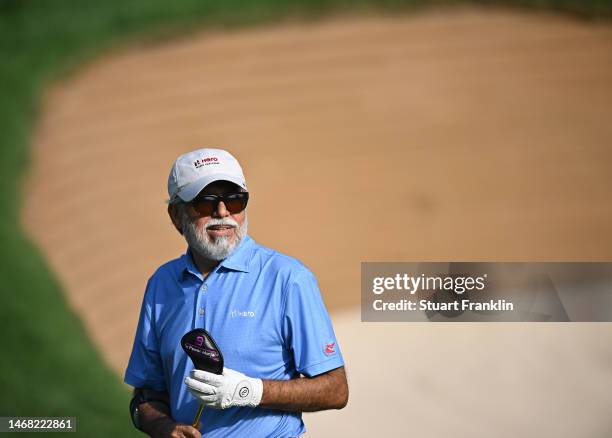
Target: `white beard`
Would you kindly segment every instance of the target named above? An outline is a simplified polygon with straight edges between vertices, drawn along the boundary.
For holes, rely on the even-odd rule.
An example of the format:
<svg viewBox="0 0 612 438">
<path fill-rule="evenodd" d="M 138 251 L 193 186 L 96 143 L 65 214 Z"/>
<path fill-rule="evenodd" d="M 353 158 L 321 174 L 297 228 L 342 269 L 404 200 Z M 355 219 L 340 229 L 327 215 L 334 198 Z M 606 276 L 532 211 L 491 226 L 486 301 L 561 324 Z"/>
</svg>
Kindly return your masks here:
<svg viewBox="0 0 612 438">
<path fill-rule="evenodd" d="M 207 222 L 205 227 L 197 227 L 184 211 L 182 217 L 182 228 L 183 234 L 190 248 L 199 255 L 206 259 L 218 261 L 227 258 L 240 243 L 247 233 L 248 225 L 247 216 L 241 225 L 231 218 L 219 219 L 212 218 Z M 235 238 L 232 242 L 232 236 L 223 236 L 211 239 L 205 229 L 214 225 L 227 225 L 235 227 Z"/>
</svg>

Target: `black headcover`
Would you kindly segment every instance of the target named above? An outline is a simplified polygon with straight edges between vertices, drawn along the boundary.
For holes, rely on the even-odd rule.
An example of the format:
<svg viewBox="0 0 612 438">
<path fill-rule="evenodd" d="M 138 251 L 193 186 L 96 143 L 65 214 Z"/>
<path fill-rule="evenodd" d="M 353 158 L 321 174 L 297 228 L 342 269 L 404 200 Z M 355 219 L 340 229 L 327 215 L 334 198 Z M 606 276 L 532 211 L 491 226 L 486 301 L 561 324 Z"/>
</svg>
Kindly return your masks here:
<svg viewBox="0 0 612 438">
<path fill-rule="evenodd" d="M 213 339 L 206 330 L 199 328 L 186 333 L 181 340 L 181 346 L 194 363 L 196 369 L 202 370 L 218 374 L 222 374 L 224 363 L 222 353 Z"/>
</svg>

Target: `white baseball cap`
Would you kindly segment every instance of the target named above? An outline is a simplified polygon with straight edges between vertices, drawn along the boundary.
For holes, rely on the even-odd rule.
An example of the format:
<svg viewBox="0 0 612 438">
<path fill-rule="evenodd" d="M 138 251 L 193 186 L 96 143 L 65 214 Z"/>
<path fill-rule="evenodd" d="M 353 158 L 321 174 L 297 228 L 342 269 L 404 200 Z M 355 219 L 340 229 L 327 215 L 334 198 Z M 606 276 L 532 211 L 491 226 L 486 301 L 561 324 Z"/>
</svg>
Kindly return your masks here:
<svg viewBox="0 0 612 438">
<path fill-rule="evenodd" d="M 173 165 L 168 178 L 168 193 L 171 201 L 177 196 L 185 202 L 189 202 L 195 198 L 199 192 L 209 184 L 221 180 L 230 181 L 247 190 L 245 178 L 241 167 L 236 158 L 223 149 L 204 148 L 189 152 L 178 157 Z"/>
</svg>

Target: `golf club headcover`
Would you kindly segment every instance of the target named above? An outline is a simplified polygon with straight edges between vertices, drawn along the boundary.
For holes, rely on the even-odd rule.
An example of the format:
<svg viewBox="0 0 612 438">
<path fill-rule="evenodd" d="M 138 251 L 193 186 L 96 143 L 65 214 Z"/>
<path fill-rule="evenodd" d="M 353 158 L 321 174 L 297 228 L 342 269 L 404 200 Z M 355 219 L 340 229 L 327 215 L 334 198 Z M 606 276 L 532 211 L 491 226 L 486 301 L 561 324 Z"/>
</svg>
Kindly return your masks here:
<svg viewBox="0 0 612 438">
<path fill-rule="evenodd" d="M 185 352 L 191 359 L 196 369 L 218 374 L 222 374 L 224 366 L 224 360 L 221 352 L 211 335 L 204 329 L 198 328 L 186 333 L 181 340 L 181 345 Z"/>
</svg>

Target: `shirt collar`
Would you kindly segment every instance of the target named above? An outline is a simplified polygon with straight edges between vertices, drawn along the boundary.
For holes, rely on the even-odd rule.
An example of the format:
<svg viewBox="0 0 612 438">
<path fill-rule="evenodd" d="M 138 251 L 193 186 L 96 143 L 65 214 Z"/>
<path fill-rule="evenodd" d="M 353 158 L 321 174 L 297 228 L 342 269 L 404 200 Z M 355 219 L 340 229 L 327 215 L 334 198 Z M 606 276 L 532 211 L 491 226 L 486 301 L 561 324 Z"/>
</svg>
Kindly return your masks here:
<svg viewBox="0 0 612 438">
<path fill-rule="evenodd" d="M 226 259 L 222 260 L 215 270 L 217 270 L 222 267 L 226 269 L 244 272 L 249 272 L 248 268 L 252 253 L 251 248 L 253 244 L 253 241 L 247 234 L 242 240 L 239 245 Z M 203 276 L 198 269 L 195 263 L 190 249 L 188 248 L 186 252 L 182 257 L 183 265 L 183 274 L 190 273 L 203 280 Z"/>
<path fill-rule="evenodd" d="M 249 272 L 248 268 L 252 253 L 251 249 L 254 241 L 246 234 L 236 249 L 225 259 L 221 261 L 220 266 L 221 266 L 227 269 L 244 272 Z"/>
<path fill-rule="evenodd" d="M 182 257 L 183 265 L 183 276 L 188 275 L 186 274 L 191 274 L 197 277 L 201 280 L 203 280 L 203 276 L 200 272 L 195 263 L 192 256 L 190 247 Z"/>
</svg>

